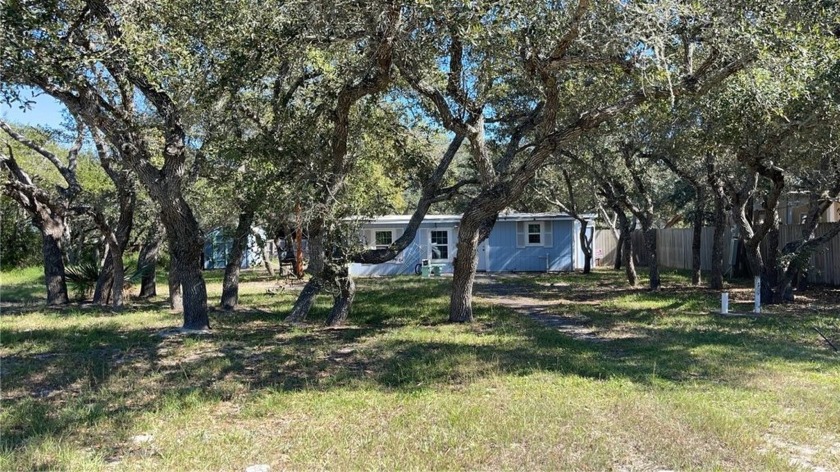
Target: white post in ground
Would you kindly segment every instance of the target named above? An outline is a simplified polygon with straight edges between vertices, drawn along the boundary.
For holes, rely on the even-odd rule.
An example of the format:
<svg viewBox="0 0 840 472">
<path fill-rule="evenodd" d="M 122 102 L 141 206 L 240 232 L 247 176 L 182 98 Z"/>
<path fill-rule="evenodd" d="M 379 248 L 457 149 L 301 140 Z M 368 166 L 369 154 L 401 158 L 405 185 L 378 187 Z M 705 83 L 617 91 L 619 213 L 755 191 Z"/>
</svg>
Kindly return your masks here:
<svg viewBox="0 0 840 472">
<path fill-rule="evenodd" d="M 727 292 L 722 292 L 721 295 L 721 314 L 728 314 L 729 304 L 729 293 Z"/>
<path fill-rule="evenodd" d="M 754 313 L 759 314 L 761 313 L 761 277 L 756 275 L 755 280 L 755 285 L 754 308 Z"/>
</svg>

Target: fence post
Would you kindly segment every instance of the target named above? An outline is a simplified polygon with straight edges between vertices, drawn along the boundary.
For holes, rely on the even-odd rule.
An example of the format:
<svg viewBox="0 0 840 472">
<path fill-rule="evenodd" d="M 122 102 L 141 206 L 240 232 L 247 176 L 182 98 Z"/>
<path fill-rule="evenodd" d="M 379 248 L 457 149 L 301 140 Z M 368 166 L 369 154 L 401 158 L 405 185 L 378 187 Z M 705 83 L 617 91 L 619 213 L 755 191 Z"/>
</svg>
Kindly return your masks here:
<svg viewBox="0 0 840 472">
<path fill-rule="evenodd" d="M 754 307 L 754 313 L 759 314 L 761 313 L 761 277 L 756 275 L 755 280 L 755 284 Z"/>
</svg>

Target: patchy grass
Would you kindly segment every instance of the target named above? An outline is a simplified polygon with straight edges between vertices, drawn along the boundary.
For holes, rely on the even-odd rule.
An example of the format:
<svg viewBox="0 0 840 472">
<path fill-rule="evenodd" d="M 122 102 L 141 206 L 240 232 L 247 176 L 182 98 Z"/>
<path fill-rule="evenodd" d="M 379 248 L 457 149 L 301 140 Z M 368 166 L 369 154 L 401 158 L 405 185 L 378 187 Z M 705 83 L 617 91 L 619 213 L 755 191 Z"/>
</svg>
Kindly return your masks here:
<svg viewBox="0 0 840 472">
<path fill-rule="evenodd" d="M 41 301 L 46 299 L 46 290 L 44 284 L 44 277 L 43 268 L 39 267 L 31 267 L 29 268 L 6 271 L 0 271 L 0 303 L 8 302 L 15 303 L 32 303 Z"/>
<path fill-rule="evenodd" d="M 839 311 L 809 311 L 806 306 L 758 318 L 723 318 L 709 314 L 717 302 L 715 293 L 690 289 L 681 274 L 668 275 L 669 288 L 657 294 L 623 288 L 619 274 L 601 270 L 590 277 L 572 275 L 504 278 L 506 286 L 536 300 L 564 300 L 551 308 L 553 315 L 584 318 L 606 341 L 579 340 L 486 301 L 476 305 L 477 322 L 471 325 L 445 325 L 449 280 L 408 277 L 362 280 L 350 327 L 329 330 L 315 324 L 327 316 L 329 298 L 318 299 L 311 326 L 289 326 L 281 321 L 294 299 L 295 290 L 252 271 L 245 274 L 239 311 L 212 313 L 213 334 L 200 336 L 162 336 L 181 319 L 165 308 L 163 297 L 116 312 L 77 305 L 54 311 L 24 306 L 4 310 L 0 327 L 2 410 L 0 414 L 0 470 L 242 470 L 251 464 L 270 464 L 273 469 L 564 469 L 599 470 L 698 469 L 775 470 L 840 469 L 840 356 L 834 355 L 812 329 L 818 327 L 831 336 L 840 337 Z M 207 274 L 212 300 L 220 294 L 219 274 Z"/>
</svg>

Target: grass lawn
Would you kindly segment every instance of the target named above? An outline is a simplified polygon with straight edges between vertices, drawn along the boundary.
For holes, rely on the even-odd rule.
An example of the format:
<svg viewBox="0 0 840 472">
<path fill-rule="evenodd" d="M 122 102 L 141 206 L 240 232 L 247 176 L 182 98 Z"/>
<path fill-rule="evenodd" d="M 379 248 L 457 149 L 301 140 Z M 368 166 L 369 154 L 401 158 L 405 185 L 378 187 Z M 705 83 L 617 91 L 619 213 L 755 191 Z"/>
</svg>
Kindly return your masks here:
<svg viewBox="0 0 840 472">
<path fill-rule="evenodd" d="M 618 272 L 499 278 L 538 299 L 559 301 L 548 314 L 582 320 L 599 333 L 598 341 L 578 339 L 488 300 L 476 304 L 477 322 L 471 325 L 445 325 L 449 280 L 408 277 L 362 280 L 348 328 L 326 329 L 316 323 L 326 317 L 329 299 L 319 299 L 310 326 L 289 326 L 281 321 L 294 299 L 293 290 L 274 290 L 275 283 L 256 273 L 245 274 L 241 310 L 211 313 L 212 335 L 167 335 L 181 317 L 168 311 L 163 297 L 116 312 L 77 304 L 48 311 L 39 303 L 38 270 L 0 274 L 2 309 L 0 332 L 2 411 L 0 415 L 0 470 L 244 470 L 248 465 L 267 464 L 273 469 L 344 469 L 840 470 L 840 360 L 813 329 L 840 339 L 840 291 L 823 289 L 813 301 L 776 309 L 759 318 L 723 318 L 708 314 L 717 304 L 716 294 L 687 288 L 684 275 L 665 274 L 666 289 L 658 293 L 624 288 Z M 213 301 L 221 293 L 219 273 L 208 273 L 208 285 Z"/>
</svg>

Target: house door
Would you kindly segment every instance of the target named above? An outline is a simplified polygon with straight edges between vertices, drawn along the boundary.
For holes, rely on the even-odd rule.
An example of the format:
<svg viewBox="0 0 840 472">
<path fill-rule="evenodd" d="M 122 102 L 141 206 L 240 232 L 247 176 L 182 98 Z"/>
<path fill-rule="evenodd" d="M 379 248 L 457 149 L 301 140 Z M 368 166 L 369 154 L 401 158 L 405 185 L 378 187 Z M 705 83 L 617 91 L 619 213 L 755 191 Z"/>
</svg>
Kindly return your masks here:
<svg viewBox="0 0 840 472">
<path fill-rule="evenodd" d="M 485 272 L 488 271 L 489 265 L 489 244 L 487 238 L 478 246 L 478 255 L 477 270 Z"/>
</svg>

